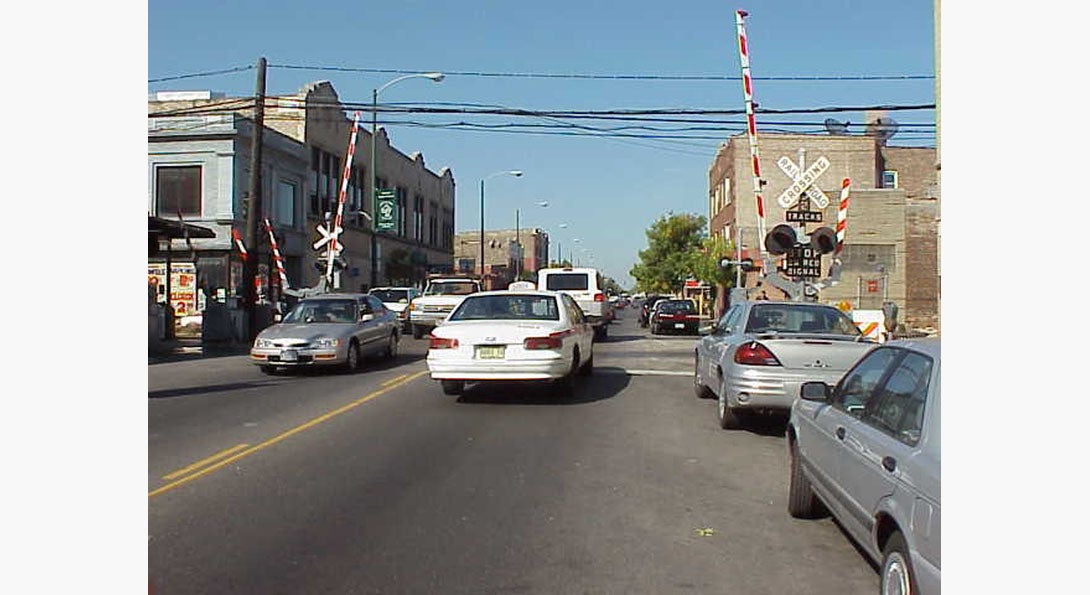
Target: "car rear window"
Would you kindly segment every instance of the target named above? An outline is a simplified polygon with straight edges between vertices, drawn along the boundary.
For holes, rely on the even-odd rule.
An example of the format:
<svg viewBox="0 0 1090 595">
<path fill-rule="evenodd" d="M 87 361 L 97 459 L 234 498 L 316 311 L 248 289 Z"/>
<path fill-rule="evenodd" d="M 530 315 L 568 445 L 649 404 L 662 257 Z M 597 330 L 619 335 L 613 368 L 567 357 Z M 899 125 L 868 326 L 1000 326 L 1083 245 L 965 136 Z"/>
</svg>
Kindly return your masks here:
<svg viewBox="0 0 1090 595">
<path fill-rule="evenodd" d="M 466 298 L 462 303 L 450 316 L 449 321 L 470 320 L 548 320 L 555 321 L 559 320 L 559 310 L 555 296 L 529 295 L 491 295 Z"/>
<path fill-rule="evenodd" d="M 477 284 L 470 282 L 441 282 L 429 284 L 424 295 L 468 295 L 477 291 Z"/>
<path fill-rule="evenodd" d="M 687 301 L 665 301 L 660 304 L 659 307 L 660 312 L 667 313 L 692 313 L 696 311 L 693 302 Z"/>
<path fill-rule="evenodd" d="M 753 306 L 747 322 L 746 332 L 814 333 L 823 334 L 857 336 L 861 334 L 853 322 L 844 314 L 835 308 L 823 306 L 794 303 L 772 303 Z"/>
<path fill-rule="evenodd" d="M 582 273 L 554 273 L 546 275 L 546 289 L 551 291 L 566 290 L 587 290 L 589 285 L 589 275 Z"/>
<path fill-rule="evenodd" d="M 403 299 L 407 301 L 408 299 L 408 290 L 375 290 L 370 293 L 381 301 L 389 303 L 396 303 Z"/>
</svg>

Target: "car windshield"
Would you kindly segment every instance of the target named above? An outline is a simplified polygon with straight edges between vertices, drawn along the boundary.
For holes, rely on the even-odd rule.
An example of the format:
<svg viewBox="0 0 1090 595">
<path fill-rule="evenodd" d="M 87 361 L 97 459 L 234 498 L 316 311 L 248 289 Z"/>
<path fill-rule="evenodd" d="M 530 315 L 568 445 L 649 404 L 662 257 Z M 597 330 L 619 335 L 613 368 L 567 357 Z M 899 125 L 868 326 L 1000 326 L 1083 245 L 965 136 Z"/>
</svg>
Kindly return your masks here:
<svg viewBox="0 0 1090 595">
<path fill-rule="evenodd" d="M 429 284 L 424 295 L 468 295 L 477 292 L 477 284 L 467 281 L 451 281 L 449 282 L 437 282 Z"/>
<path fill-rule="evenodd" d="M 854 323 L 841 311 L 831 307 L 812 304 L 786 303 L 768 303 L 754 306 L 750 312 L 745 331 L 751 333 L 773 332 L 784 333 L 811 333 L 860 337 L 861 333 Z"/>
<path fill-rule="evenodd" d="M 530 295 L 488 295 L 468 298 L 450 315 L 449 321 L 472 320 L 548 320 L 555 321 L 559 320 L 559 310 L 556 298 L 552 296 Z"/>
<path fill-rule="evenodd" d="M 304 300 L 297 304 L 284 318 L 282 322 L 299 324 L 312 323 L 353 323 L 356 319 L 356 304 L 354 300 L 348 299 L 324 299 L 320 300 Z"/>
<path fill-rule="evenodd" d="M 694 304 L 690 301 L 686 300 L 679 300 L 677 301 L 664 301 L 658 304 L 658 310 L 663 313 L 667 313 L 671 314 L 676 313 L 692 313 L 696 311 Z"/>
<path fill-rule="evenodd" d="M 546 289 L 551 291 L 564 290 L 587 290 L 589 277 L 586 273 L 553 273 L 546 276 Z"/>
<path fill-rule="evenodd" d="M 397 303 L 403 300 L 408 301 L 408 290 L 402 289 L 376 289 L 369 293 L 381 301 L 387 303 Z"/>
</svg>

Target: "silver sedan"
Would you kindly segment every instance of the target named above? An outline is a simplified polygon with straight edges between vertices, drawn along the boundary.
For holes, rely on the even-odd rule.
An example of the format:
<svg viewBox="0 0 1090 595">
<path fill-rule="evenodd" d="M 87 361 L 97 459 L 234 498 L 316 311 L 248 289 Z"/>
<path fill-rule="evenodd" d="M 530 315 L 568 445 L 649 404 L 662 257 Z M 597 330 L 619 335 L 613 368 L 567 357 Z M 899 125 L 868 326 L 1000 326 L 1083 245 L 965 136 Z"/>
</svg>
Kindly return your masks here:
<svg viewBox="0 0 1090 595">
<path fill-rule="evenodd" d="M 263 330 L 256 339 L 250 353 L 251 361 L 267 373 L 272 374 L 279 368 L 292 368 L 314 366 L 338 366 L 348 371 L 356 371 L 363 356 L 379 354 L 391 359 L 396 356 L 400 337 L 400 327 L 396 313 L 386 308 L 377 297 L 360 294 L 327 294 L 304 299 L 299 302 L 282 321 Z"/>
<path fill-rule="evenodd" d="M 877 344 L 864 337 L 849 317 L 832 306 L 800 302 L 754 301 L 734 304 L 723 316 L 710 333 L 699 341 L 695 350 L 694 384 L 697 396 L 718 398 L 717 416 L 720 426 L 725 429 L 738 428 L 745 414 L 760 411 L 787 414 L 803 382 L 820 380 L 834 385 L 842 374 Z"/>
</svg>

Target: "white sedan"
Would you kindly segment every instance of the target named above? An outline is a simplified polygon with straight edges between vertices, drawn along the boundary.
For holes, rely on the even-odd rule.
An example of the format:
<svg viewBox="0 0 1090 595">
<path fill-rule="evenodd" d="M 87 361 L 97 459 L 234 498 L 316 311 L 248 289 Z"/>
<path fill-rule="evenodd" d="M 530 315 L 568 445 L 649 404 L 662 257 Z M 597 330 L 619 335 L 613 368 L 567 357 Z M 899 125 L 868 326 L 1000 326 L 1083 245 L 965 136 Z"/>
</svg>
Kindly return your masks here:
<svg viewBox="0 0 1090 595">
<path fill-rule="evenodd" d="M 550 291 L 508 290 L 475 293 L 469 296 L 431 333 L 427 362 L 432 379 L 440 380 L 445 394 L 461 394 L 467 381 L 555 380 L 560 392 L 571 392 L 576 375 L 589 375 L 593 369 L 593 329 L 574 300 L 566 294 Z"/>
</svg>

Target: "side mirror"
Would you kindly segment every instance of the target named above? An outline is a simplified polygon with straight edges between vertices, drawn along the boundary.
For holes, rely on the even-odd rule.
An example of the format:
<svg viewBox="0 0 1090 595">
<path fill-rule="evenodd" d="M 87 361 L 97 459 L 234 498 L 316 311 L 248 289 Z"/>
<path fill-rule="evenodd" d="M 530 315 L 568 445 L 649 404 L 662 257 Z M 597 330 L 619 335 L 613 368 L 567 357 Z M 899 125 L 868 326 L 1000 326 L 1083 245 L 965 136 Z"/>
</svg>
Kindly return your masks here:
<svg viewBox="0 0 1090 595">
<path fill-rule="evenodd" d="M 830 395 L 830 388 L 825 382 L 804 382 L 800 388 L 800 397 L 804 400 L 820 402 L 828 402 Z"/>
</svg>

